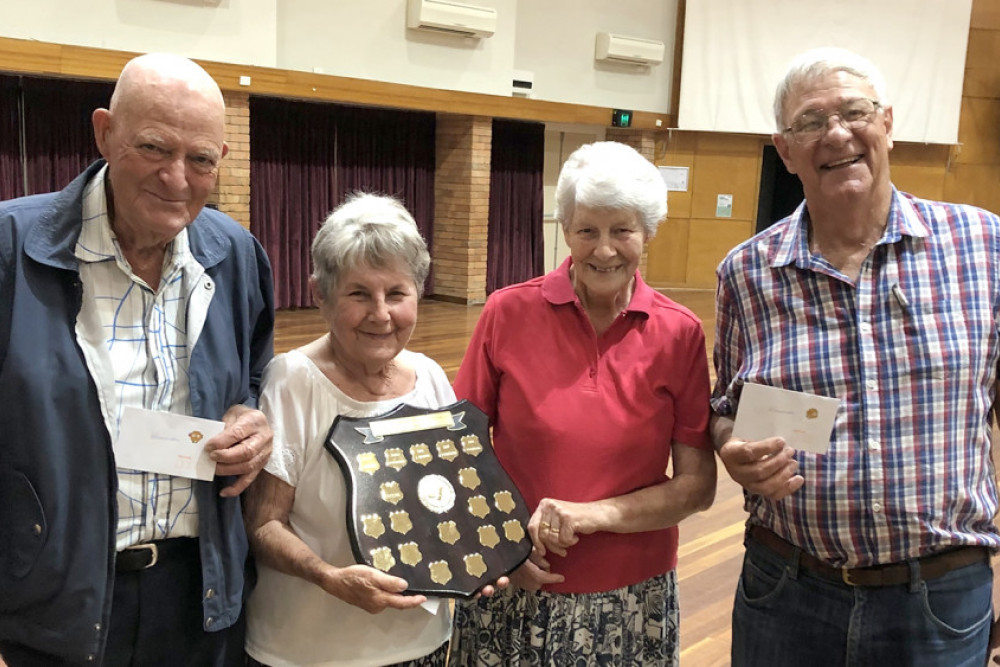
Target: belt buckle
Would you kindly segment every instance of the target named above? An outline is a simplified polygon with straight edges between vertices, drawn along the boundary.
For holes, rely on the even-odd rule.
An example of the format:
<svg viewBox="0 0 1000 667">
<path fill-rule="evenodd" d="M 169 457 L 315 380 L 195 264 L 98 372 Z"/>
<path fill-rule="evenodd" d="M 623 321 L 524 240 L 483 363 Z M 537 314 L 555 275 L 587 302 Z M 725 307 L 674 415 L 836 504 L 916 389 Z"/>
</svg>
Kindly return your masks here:
<svg viewBox="0 0 1000 667">
<path fill-rule="evenodd" d="M 151 559 L 149 563 L 145 565 L 142 569 L 149 569 L 158 563 L 158 545 L 154 543 L 141 543 L 129 547 L 126 549 L 133 550 L 145 549 L 151 551 Z"/>
<path fill-rule="evenodd" d="M 841 576 L 842 580 L 846 585 L 853 586 L 858 586 L 859 584 L 852 580 L 852 570 L 849 568 L 841 568 Z"/>
</svg>

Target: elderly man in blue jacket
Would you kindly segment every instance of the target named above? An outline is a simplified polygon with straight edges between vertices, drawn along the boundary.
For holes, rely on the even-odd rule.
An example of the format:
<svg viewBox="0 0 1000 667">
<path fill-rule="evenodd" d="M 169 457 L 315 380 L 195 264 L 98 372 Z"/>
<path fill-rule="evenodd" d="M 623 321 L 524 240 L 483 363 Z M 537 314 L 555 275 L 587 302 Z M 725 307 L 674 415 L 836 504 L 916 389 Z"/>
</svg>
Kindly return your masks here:
<svg viewBox="0 0 1000 667">
<path fill-rule="evenodd" d="M 273 320 L 271 272 L 262 248 L 245 229 L 224 214 L 204 208 L 225 155 L 223 98 L 217 85 L 202 68 L 185 58 L 155 53 L 131 60 L 123 69 L 108 107 L 92 113 L 96 142 L 103 157 L 60 192 L 0 203 L 0 487 L 0 661 L 11 665 L 242 665 L 244 572 L 247 546 L 238 497 L 266 462 L 271 450 L 271 430 L 256 404 L 261 372 L 272 354 Z M 224 430 L 204 443 L 217 465 L 212 482 L 115 465 L 124 408 L 136 408 L 223 421 Z"/>
</svg>

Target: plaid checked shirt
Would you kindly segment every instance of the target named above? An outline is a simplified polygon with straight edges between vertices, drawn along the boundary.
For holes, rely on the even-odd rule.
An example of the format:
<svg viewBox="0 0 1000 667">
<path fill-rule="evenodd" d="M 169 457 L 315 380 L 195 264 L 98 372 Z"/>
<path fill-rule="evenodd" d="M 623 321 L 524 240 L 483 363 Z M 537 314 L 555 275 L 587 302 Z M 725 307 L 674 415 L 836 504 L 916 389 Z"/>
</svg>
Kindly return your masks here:
<svg viewBox="0 0 1000 667">
<path fill-rule="evenodd" d="M 1000 546 L 1000 536 L 992 521 L 999 504 L 990 449 L 991 410 L 1000 354 L 1000 217 L 973 207 L 921 200 L 894 190 L 886 231 L 862 266 L 856 285 L 807 248 L 808 214 L 803 204 L 792 215 L 734 249 L 719 266 L 714 359 L 718 377 L 711 404 L 718 415 L 734 417 L 744 381 L 842 399 L 827 454 L 796 453 L 805 486 L 778 503 L 744 492 L 750 523 L 762 525 L 832 565 L 854 567 L 901 561 L 950 545 Z"/>
</svg>

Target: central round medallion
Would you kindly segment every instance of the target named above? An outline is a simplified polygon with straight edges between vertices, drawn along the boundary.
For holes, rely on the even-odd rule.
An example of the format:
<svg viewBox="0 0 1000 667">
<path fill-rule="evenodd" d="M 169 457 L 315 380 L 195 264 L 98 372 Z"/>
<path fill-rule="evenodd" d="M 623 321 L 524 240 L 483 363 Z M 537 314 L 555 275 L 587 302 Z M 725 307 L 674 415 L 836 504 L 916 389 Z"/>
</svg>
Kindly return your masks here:
<svg viewBox="0 0 1000 667">
<path fill-rule="evenodd" d="M 439 514 L 449 511 L 454 506 L 456 495 L 453 485 L 445 477 L 435 474 L 425 475 L 418 483 L 417 490 L 418 497 L 423 505 L 429 510 Z"/>
</svg>

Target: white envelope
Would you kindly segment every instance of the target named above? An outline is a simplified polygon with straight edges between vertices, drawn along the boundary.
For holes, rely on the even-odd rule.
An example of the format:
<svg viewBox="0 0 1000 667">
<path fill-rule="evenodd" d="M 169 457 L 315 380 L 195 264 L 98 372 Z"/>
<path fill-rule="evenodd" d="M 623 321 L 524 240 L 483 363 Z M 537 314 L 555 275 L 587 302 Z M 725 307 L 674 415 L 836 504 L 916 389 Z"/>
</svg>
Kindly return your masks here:
<svg viewBox="0 0 1000 667">
<path fill-rule="evenodd" d="M 209 481 L 214 478 L 216 464 L 204 449 L 206 440 L 223 431 L 224 422 L 191 417 L 165 412 L 128 407 L 123 410 L 118 439 L 114 446 L 116 464 L 120 467 Z"/>
<path fill-rule="evenodd" d="M 772 437 L 783 437 L 787 445 L 795 449 L 822 454 L 828 450 L 835 418 L 841 402 L 839 398 L 831 398 L 746 382 L 743 388 L 732 436 L 749 441 L 757 441 Z"/>
</svg>

